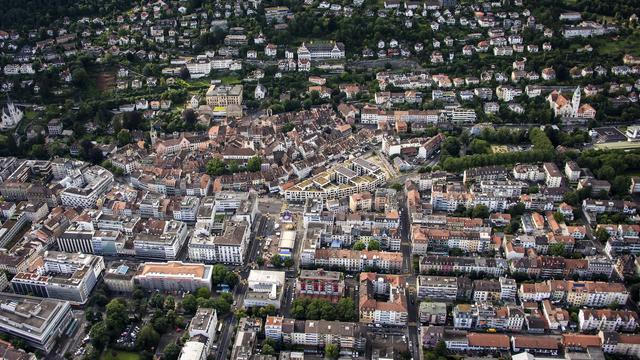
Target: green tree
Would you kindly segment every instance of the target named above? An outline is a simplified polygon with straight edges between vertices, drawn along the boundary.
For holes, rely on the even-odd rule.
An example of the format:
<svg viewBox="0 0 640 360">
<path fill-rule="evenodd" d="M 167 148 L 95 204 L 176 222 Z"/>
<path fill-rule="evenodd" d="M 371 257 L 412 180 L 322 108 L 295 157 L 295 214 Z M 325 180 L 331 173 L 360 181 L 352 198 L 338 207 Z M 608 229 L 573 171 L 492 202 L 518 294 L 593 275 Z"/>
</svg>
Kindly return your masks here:
<svg viewBox="0 0 640 360">
<path fill-rule="evenodd" d="M 330 359 L 337 359 L 339 355 L 340 351 L 339 347 L 334 344 L 330 343 L 326 345 L 325 344 L 324 355 L 325 353 L 325 358 Z"/>
<path fill-rule="evenodd" d="M 565 254 L 565 245 L 562 243 L 555 243 L 549 246 L 549 254 L 553 256 L 564 256 Z"/>
<path fill-rule="evenodd" d="M 479 204 L 474 207 L 472 213 L 472 217 L 475 218 L 480 218 L 485 219 L 489 217 L 489 210 L 487 206 L 483 204 Z"/>
<path fill-rule="evenodd" d="M 201 287 L 197 289 L 195 293 L 196 298 L 198 298 L 209 299 L 211 296 L 211 292 L 208 288 L 204 287 Z"/>
<path fill-rule="evenodd" d="M 287 133 L 295 129 L 295 127 L 292 123 L 286 122 L 282 127 L 282 131 L 283 133 Z"/>
<path fill-rule="evenodd" d="M 126 305 L 121 299 L 112 299 L 106 306 L 106 318 L 105 322 L 111 334 L 118 334 L 122 332 L 128 321 L 128 314 L 127 310 Z"/>
<path fill-rule="evenodd" d="M 92 326 L 89 333 L 89 336 L 92 343 L 96 348 L 101 349 L 105 347 L 109 343 L 110 339 L 110 334 L 105 321 L 99 321 Z"/>
<path fill-rule="evenodd" d="M 355 305 L 352 298 L 346 297 L 339 300 L 336 306 L 336 314 L 337 318 L 341 321 L 345 321 L 349 322 L 351 321 L 355 321 L 356 319 Z"/>
<path fill-rule="evenodd" d="M 187 294 L 183 299 L 181 304 L 184 311 L 188 314 L 195 314 L 198 308 L 198 303 L 196 297 L 192 294 Z"/>
<path fill-rule="evenodd" d="M 361 240 L 357 240 L 352 246 L 352 250 L 360 251 L 365 249 L 366 247 L 365 243 Z"/>
<path fill-rule="evenodd" d="M 595 235 L 596 239 L 602 243 L 603 243 L 607 242 L 610 237 L 610 235 L 606 230 L 605 228 L 601 227 L 596 230 Z"/>
<path fill-rule="evenodd" d="M 263 318 L 265 318 L 268 316 L 273 316 L 276 314 L 277 310 L 273 305 L 266 305 L 268 306 L 261 307 L 258 311 L 258 315 Z"/>
<path fill-rule="evenodd" d="M 272 345 L 268 344 L 264 344 L 262 348 L 262 354 L 267 355 L 275 355 L 275 350 Z"/>
<path fill-rule="evenodd" d="M 212 176 L 219 176 L 224 174 L 225 172 L 226 166 L 222 159 L 217 158 L 213 158 L 207 162 L 206 169 L 207 174 L 211 175 Z"/>
<path fill-rule="evenodd" d="M 127 144 L 131 143 L 132 140 L 130 131 L 127 129 L 121 129 L 118 133 L 117 137 L 118 143 L 119 146 L 123 146 Z"/>
<path fill-rule="evenodd" d="M 153 350 L 157 345 L 160 339 L 160 336 L 153 326 L 149 324 L 143 326 L 136 340 L 136 345 L 139 350 Z"/>
<path fill-rule="evenodd" d="M 166 360 L 177 360 L 180 354 L 181 350 L 179 346 L 175 343 L 169 343 L 163 350 L 163 359 Z"/>
<path fill-rule="evenodd" d="M 149 303 L 152 307 L 159 309 L 163 309 L 164 304 L 165 300 L 163 295 L 159 293 L 156 293 L 150 298 Z"/>
<path fill-rule="evenodd" d="M 271 258 L 270 261 L 273 266 L 278 268 L 283 266 L 283 261 L 282 257 L 278 254 L 274 254 Z"/>
<path fill-rule="evenodd" d="M 553 215 L 554 220 L 559 223 L 563 223 L 565 222 L 565 218 L 563 214 L 559 212 L 555 212 Z"/>
<path fill-rule="evenodd" d="M 294 261 L 292 257 L 290 256 L 288 256 L 284 258 L 283 265 L 284 267 L 289 268 L 293 266 L 294 265 Z"/>
<path fill-rule="evenodd" d="M 247 163 L 247 170 L 251 172 L 256 172 L 260 171 L 262 163 L 262 158 L 259 156 L 255 156 L 251 158 L 250 158 Z"/>
<path fill-rule="evenodd" d="M 174 310 L 175 308 L 175 300 L 172 296 L 168 296 L 165 298 L 164 307 L 165 309 L 170 310 Z"/>
<path fill-rule="evenodd" d="M 381 250 L 381 246 L 379 241 L 374 239 L 370 239 L 368 243 L 368 250 L 374 250 L 379 251 Z"/>
</svg>

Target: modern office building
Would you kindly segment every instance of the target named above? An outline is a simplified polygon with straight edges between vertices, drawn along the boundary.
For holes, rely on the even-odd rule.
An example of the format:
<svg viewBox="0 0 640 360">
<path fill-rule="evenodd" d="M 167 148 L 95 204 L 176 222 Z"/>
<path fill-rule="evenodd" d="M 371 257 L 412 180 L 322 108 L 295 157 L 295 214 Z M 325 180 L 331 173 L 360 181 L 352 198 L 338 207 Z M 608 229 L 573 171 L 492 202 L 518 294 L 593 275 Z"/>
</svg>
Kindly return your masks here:
<svg viewBox="0 0 640 360">
<path fill-rule="evenodd" d="M 68 336 L 71 324 L 75 321 L 72 316 L 70 302 L 64 301 L 4 293 L 0 293 L 0 331 L 25 341 L 27 345 L 47 353 L 51 351 L 60 337 Z"/>
</svg>

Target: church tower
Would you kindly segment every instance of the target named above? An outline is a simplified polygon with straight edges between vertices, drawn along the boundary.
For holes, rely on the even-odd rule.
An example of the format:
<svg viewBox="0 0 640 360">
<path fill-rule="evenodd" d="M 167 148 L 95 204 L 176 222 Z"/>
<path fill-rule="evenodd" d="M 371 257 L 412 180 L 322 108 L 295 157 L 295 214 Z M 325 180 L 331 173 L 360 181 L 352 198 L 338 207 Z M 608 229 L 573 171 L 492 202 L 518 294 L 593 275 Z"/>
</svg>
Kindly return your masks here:
<svg viewBox="0 0 640 360">
<path fill-rule="evenodd" d="M 154 146 L 157 140 L 157 136 L 158 136 L 156 128 L 155 129 L 155 124 L 151 124 L 150 129 L 150 138 L 152 146 Z"/>
<path fill-rule="evenodd" d="M 572 117 L 577 117 L 579 108 L 580 107 L 581 97 L 581 89 L 579 85 L 574 92 L 572 100 Z"/>
</svg>

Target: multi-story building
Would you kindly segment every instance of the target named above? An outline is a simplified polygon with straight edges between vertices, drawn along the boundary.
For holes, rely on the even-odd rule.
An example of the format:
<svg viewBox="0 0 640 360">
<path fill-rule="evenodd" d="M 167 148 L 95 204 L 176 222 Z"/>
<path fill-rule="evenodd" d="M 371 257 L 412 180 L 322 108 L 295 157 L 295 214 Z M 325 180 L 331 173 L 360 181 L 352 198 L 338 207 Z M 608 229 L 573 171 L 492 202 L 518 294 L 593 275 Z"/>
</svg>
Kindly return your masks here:
<svg viewBox="0 0 640 360">
<path fill-rule="evenodd" d="M 366 250 L 361 251 L 345 249 L 316 249 L 313 253 L 313 259 L 306 260 L 318 267 L 333 268 L 339 268 L 348 271 L 363 271 L 366 267 L 388 272 L 396 272 L 402 270 L 403 261 L 403 257 L 402 253 L 380 251 Z"/>
<path fill-rule="evenodd" d="M 69 177 L 62 179 L 60 183 L 66 188 L 60 194 L 60 201 L 62 205 L 70 207 L 89 208 L 95 207 L 97 201 L 103 193 L 110 189 L 113 182 L 113 174 L 104 168 L 97 166 L 93 166 L 75 175 L 73 178 Z"/>
<path fill-rule="evenodd" d="M 312 349 L 322 348 L 328 344 L 333 344 L 338 345 L 340 349 L 359 351 L 364 351 L 366 343 L 365 328 L 358 323 L 317 320 L 297 320 L 272 316 L 268 316 L 265 325 L 265 336 L 270 339 L 286 344 L 297 345 Z"/>
<path fill-rule="evenodd" d="M 166 263 L 158 263 L 148 262 L 141 265 L 134 279 L 137 284 L 143 288 L 151 290 L 156 290 L 164 292 L 174 292 L 178 291 L 185 292 L 194 292 L 199 288 L 204 287 L 210 290 L 212 289 L 212 265 L 189 263 L 185 263 L 177 261 L 170 261 Z"/>
<path fill-rule="evenodd" d="M 221 235 L 210 235 L 205 231 L 194 233 L 189 242 L 188 247 L 189 258 L 194 261 L 211 262 L 216 262 L 239 265 L 244 263 L 244 258 L 250 239 L 250 226 L 244 221 L 240 222 L 228 221 L 224 225 L 224 229 Z"/>
<path fill-rule="evenodd" d="M 216 310 L 212 308 L 204 308 L 199 308 L 189 324 L 188 333 L 191 338 L 200 337 L 206 339 L 205 344 L 208 352 L 211 348 L 216 338 L 218 319 Z"/>
<path fill-rule="evenodd" d="M 434 276 L 421 276 L 423 275 L 417 277 L 417 297 L 420 299 L 449 301 L 455 301 L 458 297 L 458 280 L 456 277 Z"/>
<path fill-rule="evenodd" d="M 430 302 L 424 301 L 420 303 L 419 310 L 419 319 L 422 324 L 431 325 L 443 325 L 446 323 L 447 315 L 447 307 L 446 303 L 440 302 Z"/>
<path fill-rule="evenodd" d="M 211 85 L 206 93 L 206 104 L 212 107 L 217 106 L 240 105 L 242 104 L 243 96 L 243 89 L 242 85 Z"/>
<path fill-rule="evenodd" d="M 105 266 L 103 258 L 98 256 L 76 253 L 75 254 L 51 251 L 46 251 L 34 264 L 33 271 L 17 273 L 11 281 L 11 286 L 14 292 L 25 295 L 29 294 L 49 298 L 65 300 L 78 304 L 86 303 Z"/>
<path fill-rule="evenodd" d="M 338 298 L 342 297 L 344 294 L 345 283 L 341 272 L 333 271 L 326 271 L 322 269 L 312 270 L 301 269 L 296 282 L 296 296 L 306 297 L 304 296 L 315 297 Z"/>
<path fill-rule="evenodd" d="M 248 289 L 244 301 L 244 307 L 261 307 L 269 305 L 273 305 L 277 309 L 279 309 L 281 305 L 285 283 L 285 271 L 251 270 L 248 277 Z"/>
<path fill-rule="evenodd" d="M 634 332 L 638 326 L 638 315 L 636 312 L 628 310 L 620 310 L 600 309 L 596 310 L 584 308 L 586 309 L 580 309 L 578 316 L 579 320 L 579 327 L 580 331 L 588 331 L 599 330 L 608 332 L 613 331 L 617 331 Z"/>
<path fill-rule="evenodd" d="M 133 243 L 136 257 L 146 258 L 168 260 L 172 260 L 176 259 L 184 244 L 187 236 L 187 226 L 184 222 L 173 220 L 166 221 L 150 219 L 146 223 L 142 224 L 142 231 L 134 235 Z"/>
<path fill-rule="evenodd" d="M 22 340 L 29 346 L 48 353 L 54 348 L 59 338 L 68 336 L 68 332 L 75 320 L 72 315 L 70 302 L 64 301 L 4 293 L 0 293 L 0 331 Z"/>
<path fill-rule="evenodd" d="M 492 329 L 502 331 L 520 331 L 524 325 L 525 317 L 524 312 L 519 308 L 515 306 L 499 307 L 495 307 L 486 302 L 484 303 L 476 303 L 475 305 L 461 304 L 455 306 L 452 313 L 453 319 L 453 324 L 455 328 L 485 330 Z"/>
<path fill-rule="evenodd" d="M 389 325 L 397 325 L 402 326 L 406 325 L 408 313 L 404 285 L 403 277 L 398 275 L 384 275 L 380 274 L 364 272 L 360 274 L 359 305 L 359 314 L 360 322 L 367 323 Z M 388 301 L 381 301 L 380 298 L 384 298 Z"/>
<path fill-rule="evenodd" d="M 420 257 L 420 272 L 425 274 L 433 271 L 440 274 L 463 273 L 469 274 L 471 273 L 484 274 L 498 277 L 503 275 L 508 268 L 508 264 L 506 260 L 498 258 L 468 257 L 431 255 L 425 255 Z"/>
<path fill-rule="evenodd" d="M 298 48 L 297 52 L 299 60 L 311 60 L 343 59 L 345 56 L 345 47 L 343 43 L 339 42 L 320 42 L 318 43 L 304 43 Z"/>
<path fill-rule="evenodd" d="M 134 278 L 137 272 L 138 264 L 133 262 L 122 260 L 109 264 L 109 266 L 105 272 L 103 279 L 105 284 L 110 291 L 118 293 L 130 293 L 134 291 Z"/>
<path fill-rule="evenodd" d="M 554 280 L 549 280 L 543 283 L 521 284 L 519 291 L 519 297 L 521 301 L 541 301 L 545 299 L 549 299 L 553 301 L 563 301 L 570 306 L 604 307 L 613 304 L 626 304 L 629 296 L 629 293 L 624 284 L 593 281 L 576 281 Z"/>
<path fill-rule="evenodd" d="M 548 187 L 555 188 L 562 186 L 562 174 L 556 164 L 549 162 L 543 163 L 543 168 L 545 172 L 545 183 Z"/>
<path fill-rule="evenodd" d="M 238 325 L 234 343 L 232 347 L 231 356 L 232 359 L 243 360 L 248 360 L 252 359 L 257 341 L 257 336 L 262 330 L 262 320 L 259 318 L 241 318 Z"/>
</svg>

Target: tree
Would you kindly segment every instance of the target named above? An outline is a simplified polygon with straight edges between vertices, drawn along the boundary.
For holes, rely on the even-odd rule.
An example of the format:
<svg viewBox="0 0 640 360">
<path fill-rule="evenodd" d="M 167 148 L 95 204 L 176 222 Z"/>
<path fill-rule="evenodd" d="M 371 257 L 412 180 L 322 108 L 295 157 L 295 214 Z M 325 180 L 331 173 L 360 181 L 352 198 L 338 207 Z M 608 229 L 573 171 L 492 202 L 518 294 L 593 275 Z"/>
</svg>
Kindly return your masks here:
<svg viewBox="0 0 640 360">
<path fill-rule="evenodd" d="M 104 348 L 110 341 L 110 335 L 105 321 L 99 321 L 92 326 L 89 333 L 89 336 L 93 345 L 97 348 L 100 349 Z"/>
<path fill-rule="evenodd" d="M 600 227 L 596 229 L 595 235 L 596 239 L 602 243 L 603 243 L 607 242 L 610 237 L 610 235 L 605 228 L 601 227 Z"/>
<path fill-rule="evenodd" d="M 370 239 L 368 243 L 368 250 L 374 250 L 379 251 L 381 250 L 381 246 L 379 241 L 374 239 Z"/>
<path fill-rule="evenodd" d="M 180 354 L 181 350 L 179 346 L 177 344 L 173 343 L 169 343 L 163 350 L 163 359 L 166 360 L 177 360 Z"/>
<path fill-rule="evenodd" d="M 143 326 L 140 332 L 136 341 L 136 346 L 141 350 L 153 350 L 157 345 L 160 339 L 160 336 L 153 326 L 149 324 Z"/>
<path fill-rule="evenodd" d="M 128 314 L 126 308 L 126 306 L 121 299 L 114 299 L 109 302 L 106 306 L 106 318 L 105 322 L 111 334 L 118 334 L 122 332 L 128 321 Z"/>
<path fill-rule="evenodd" d="M 565 245 L 562 243 L 555 243 L 549 246 L 549 254 L 553 256 L 564 256 L 565 254 Z"/>
<path fill-rule="evenodd" d="M 130 132 L 126 129 L 121 129 L 118 133 L 117 137 L 118 143 L 119 146 L 123 146 L 130 143 L 132 139 L 131 136 Z"/>
<path fill-rule="evenodd" d="M 187 129 L 193 129 L 197 121 L 197 117 L 195 111 L 192 109 L 184 109 L 181 115 L 181 119 L 182 121 L 185 125 Z"/>
<path fill-rule="evenodd" d="M 265 318 L 268 316 L 273 316 L 276 314 L 277 310 L 274 305 L 266 305 L 268 306 L 261 307 L 258 312 L 259 316 L 263 318 Z"/>
<path fill-rule="evenodd" d="M 226 166 L 222 159 L 217 158 L 213 158 L 207 162 L 206 169 L 207 174 L 211 175 L 212 176 L 219 176 L 224 174 L 226 167 Z"/>
<path fill-rule="evenodd" d="M 287 133 L 295 129 L 295 127 L 293 123 L 287 122 L 282 127 L 282 131 L 283 133 Z"/>
<path fill-rule="evenodd" d="M 87 71 L 83 68 L 82 67 L 78 67 L 73 70 L 71 75 L 72 75 L 73 82 L 75 86 L 82 89 L 86 87 L 88 82 L 89 78 Z"/>
<path fill-rule="evenodd" d="M 260 171 L 262 163 L 262 160 L 260 156 L 254 156 L 248 160 L 247 165 L 246 167 L 248 171 L 252 172 L 256 172 Z"/>
<path fill-rule="evenodd" d="M 172 296 L 168 296 L 165 298 L 164 307 L 167 310 L 174 310 L 175 308 L 175 301 L 173 297 Z"/>
<path fill-rule="evenodd" d="M 184 311 L 188 314 L 195 314 L 198 308 L 198 303 L 196 297 L 192 294 L 187 294 L 183 299 L 181 304 Z"/>
<path fill-rule="evenodd" d="M 489 217 L 489 210 L 487 206 L 483 204 L 479 204 L 474 207 L 472 213 L 472 217 L 475 218 L 480 218 L 485 219 Z"/>
<path fill-rule="evenodd" d="M 553 215 L 554 220 L 559 223 L 563 223 L 565 222 L 565 218 L 563 214 L 559 212 L 555 212 Z"/>
<path fill-rule="evenodd" d="M 325 346 L 324 353 L 326 358 L 331 359 L 337 359 L 340 351 L 337 345 L 330 343 Z"/>
<path fill-rule="evenodd" d="M 290 256 L 288 256 L 284 258 L 284 262 L 283 263 L 284 267 L 290 268 L 291 267 L 294 265 L 294 261 L 292 257 Z"/>
<path fill-rule="evenodd" d="M 275 267 L 282 267 L 283 263 L 283 261 L 282 257 L 278 254 L 274 254 L 271 258 L 270 263 Z"/>
<path fill-rule="evenodd" d="M 341 321 L 355 321 L 356 315 L 355 308 L 355 304 L 351 298 L 347 297 L 348 298 L 343 298 L 339 300 L 336 306 L 336 314 L 337 318 Z"/>
<path fill-rule="evenodd" d="M 458 248 L 451 248 L 449 251 L 449 256 L 460 256 L 464 255 L 464 251 L 462 249 Z"/>
<path fill-rule="evenodd" d="M 163 309 L 165 299 L 164 299 L 163 295 L 159 293 L 156 293 L 150 298 L 149 303 L 152 307 L 154 307 L 158 309 Z"/>
<path fill-rule="evenodd" d="M 165 316 L 160 315 L 160 316 L 155 317 L 153 320 L 153 328 L 160 334 L 162 334 L 166 332 L 166 331 L 170 329 L 171 325 L 168 320 Z"/>
<path fill-rule="evenodd" d="M 365 249 L 366 247 L 365 243 L 361 240 L 359 240 L 355 242 L 352 247 L 352 250 L 360 251 Z"/>
<path fill-rule="evenodd" d="M 262 354 L 269 355 L 275 355 L 275 350 L 272 345 L 268 344 L 264 344 L 262 348 Z"/>
<path fill-rule="evenodd" d="M 197 289 L 195 293 L 196 298 L 198 298 L 209 299 L 211 296 L 211 292 L 208 288 L 204 287 L 201 287 Z"/>
</svg>

